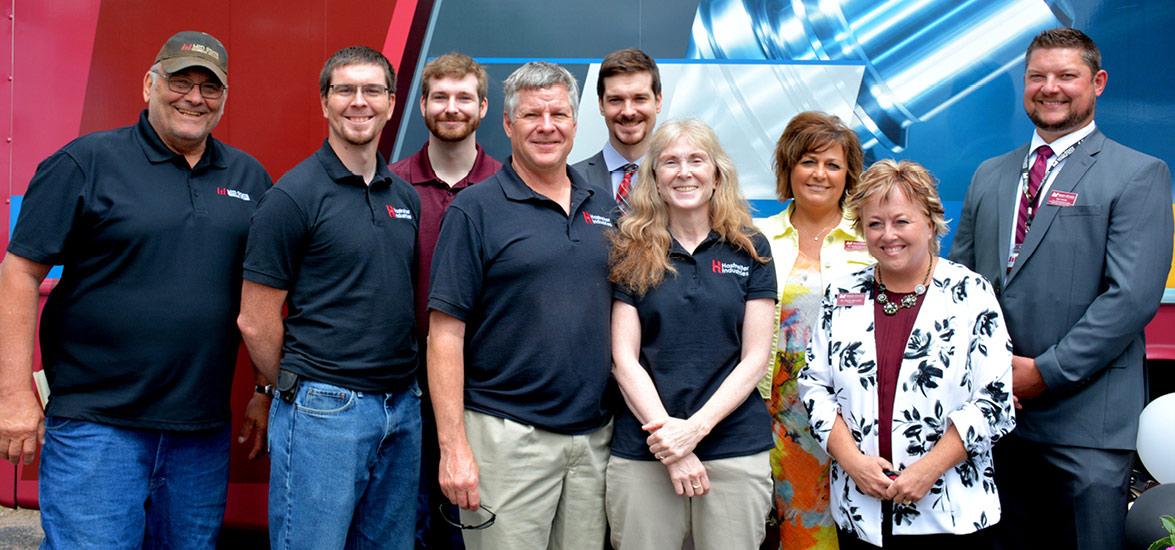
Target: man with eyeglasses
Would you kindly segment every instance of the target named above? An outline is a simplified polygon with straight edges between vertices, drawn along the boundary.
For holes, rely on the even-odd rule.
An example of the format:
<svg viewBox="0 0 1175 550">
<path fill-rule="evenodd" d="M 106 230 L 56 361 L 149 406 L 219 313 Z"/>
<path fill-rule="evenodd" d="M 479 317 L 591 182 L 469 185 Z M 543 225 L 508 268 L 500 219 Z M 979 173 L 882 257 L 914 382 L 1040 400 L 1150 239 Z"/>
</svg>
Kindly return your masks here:
<svg viewBox="0 0 1175 550">
<path fill-rule="evenodd" d="M 259 376 L 276 384 L 268 429 L 270 456 L 269 528 L 272 547 L 286 549 L 377 548 L 411 549 L 414 541 L 421 439 L 420 390 L 415 380 L 417 348 L 414 330 L 413 285 L 420 203 L 415 190 L 391 173 L 377 150 L 380 134 L 393 113 L 395 77 L 388 59 L 371 48 L 354 45 L 330 56 L 320 75 L 320 103 L 329 133 L 321 148 L 285 174 L 261 200 L 251 226 L 246 254 L 239 326 Z M 283 323 L 282 308 L 288 301 L 288 314 Z"/>
<path fill-rule="evenodd" d="M 238 312 L 242 258 L 251 214 L 272 181 L 254 158 L 211 137 L 227 99 L 227 53 L 216 37 L 191 31 L 175 34 L 164 44 L 142 83 L 147 106 L 136 125 L 79 137 L 41 163 L 30 182 L 0 275 L 0 450 L 11 462 L 31 463 L 39 439 L 43 439 L 39 492 L 45 548 L 215 548 L 225 509 L 230 431 L 229 391 L 240 339 L 233 322 Z M 55 263 L 64 269 L 45 305 L 40 326 L 41 357 L 51 393 L 44 414 L 30 384 L 40 284 Z"/>
</svg>

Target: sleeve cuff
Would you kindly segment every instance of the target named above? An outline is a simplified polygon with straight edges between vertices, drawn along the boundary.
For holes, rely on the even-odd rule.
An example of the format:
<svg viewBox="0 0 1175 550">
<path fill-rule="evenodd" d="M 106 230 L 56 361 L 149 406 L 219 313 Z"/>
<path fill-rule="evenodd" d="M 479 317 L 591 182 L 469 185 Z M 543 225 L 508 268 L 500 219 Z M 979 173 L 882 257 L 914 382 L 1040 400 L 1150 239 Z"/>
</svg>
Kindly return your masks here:
<svg viewBox="0 0 1175 550">
<path fill-rule="evenodd" d="M 809 426 L 812 434 L 822 449 L 827 453 L 829 436 L 839 411 L 835 398 L 826 387 L 804 382 L 802 378 L 796 381 L 799 388 L 801 401 L 808 407 L 809 419 Z"/>
<path fill-rule="evenodd" d="M 817 405 L 813 410 L 809 420 L 811 433 L 823 451 L 827 454 L 829 436 L 838 411 L 836 407 L 831 407 L 826 412 L 822 410 L 824 408 Z"/>
<path fill-rule="evenodd" d="M 770 400 L 774 374 L 774 363 L 773 358 L 769 358 L 769 364 L 767 370 L 764 376 L 757 385 L 757 389 L 760 396 L 763 400 Z"/>
<path fill-rule="evenodd" d="M 778 295 L 774 289 L 761 289 L 763 290 L 752 291 L 748 293 L 746 300 L 761 299 L 769 299 L 774 302 L 778 302 Z"/>
<path fill-rule="evenodd" d="M 1046 393 L 1067 387 L 1071 381 L 1067 380 L 1061 370 L 1056 354 L 1056 347 L 1052 346 L 1034 359 L 1035 365 L 1043 380 L 1046 386 Z"/>
<path fill-rule="evenodd" d="M 982 412 L 972 403 L 964 403 L 960 408 L 948 414 L 948 426 L 953 423 L 958 431 L 964 447 L 969 456 L 976 456 L 991 449 L 992 443 L 989 433 L 990 427 Z"/>
<path fill-rule="evenodd" d="M 465 309 L 435 297 L 430 297 L 428 301 L 428 309 L 435 310 L 455 318 L 466 323 L 468 311 Z"/>
<path fill-rule="evenodd" d="M 259 284 L 281 290 L 289 290 L 289 281 L 283 278 L 273 276 L 246 268 L 243 273 L 243 279 Z"/>
<path fill-rule="evenodd" d="M 55 265 L 59 263 L 57 255 L 44 253 L 21 245 L 20 243 L 10 242 L 8 248 L 8 252 L 25 259 L 33 262 L 48 265 Z"/>
<path fill-rule="evenodd" d="M 613 299 L 635 307 L 636 305 L 636 300 L 634 296 L 624 290 L 619 285 L 614 285 L 612 295 Z"/>
</svg>

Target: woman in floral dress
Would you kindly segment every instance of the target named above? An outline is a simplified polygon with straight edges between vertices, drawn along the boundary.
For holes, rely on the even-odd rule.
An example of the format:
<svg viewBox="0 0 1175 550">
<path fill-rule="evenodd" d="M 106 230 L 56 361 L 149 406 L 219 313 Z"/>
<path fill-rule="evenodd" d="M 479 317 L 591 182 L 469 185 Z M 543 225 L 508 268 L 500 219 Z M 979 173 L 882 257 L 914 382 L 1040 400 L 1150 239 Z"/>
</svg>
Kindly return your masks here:
<svg viewBox="0 0 1175 550">
<path fill-rule="evenodd" d="M 760 395 L 766 400 L 772 416 L 775 446 L 771 453 L 775 513 L 780 548 L 791 550 L 817 549 L 835 550 L 837 546 L 836 530 L 829 509 L 829 458 L 809 432 L 807 414 L 799 399 L 794 377 L 803 366 L 812 323 L 817 313 L 824 283 L 831 277 L 860 269 L 872 263 L 862 239 L 842 214 L 844 199 L 853 189 L 863 168 L 863 155 L 856 134 L 833 115 L 809 111 L 792 118 L 777 143 L 774 156 L 779 200 L 792 202 L 783 212 L 759 222 L 758 227 L 770 241 L 780 291 L 776 317 L 778 325 L 770 358 L 771 370 L 760 385 Z"/>
</svg>

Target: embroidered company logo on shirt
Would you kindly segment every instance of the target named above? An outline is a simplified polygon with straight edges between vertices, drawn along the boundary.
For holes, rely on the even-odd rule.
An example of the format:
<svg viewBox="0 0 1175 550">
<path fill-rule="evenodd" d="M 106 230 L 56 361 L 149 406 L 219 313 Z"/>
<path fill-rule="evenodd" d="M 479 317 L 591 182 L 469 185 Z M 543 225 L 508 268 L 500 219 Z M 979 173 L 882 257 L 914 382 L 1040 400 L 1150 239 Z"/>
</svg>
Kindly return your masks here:
<svg viewBox="0 0 1175 550">
<path fill-rule="evenodd" d="M 216 191 L 218 195 L 232 197 L 244 201 L 251 201 L 250 196 L 246 193 L 224 187 L 218 187 Z"/>
<path fill-rule="evenodd" d="M 722 262 L 716 259 L 712 260 L 712 272 L 722 274 L 733 274 L 742 277 L 749 277 L 749 265 Z"/>
<path fill-rule="evenodd" d="M 583 212 L 583 216 L 585 223 L 595 225 L 602 225 L 608 227 L 613 227 L 613 224 L 610 218 L 603 216 L 587 213 L 589 212 Z"/>
<path fill-rule="evenodd" d="M 397 208 L 392 205 L 386 205 L 387 212 L 390 218 L 397 219 L 412 220 L 413 216 L 410 210 L 406 208 Z"/>
</svg>

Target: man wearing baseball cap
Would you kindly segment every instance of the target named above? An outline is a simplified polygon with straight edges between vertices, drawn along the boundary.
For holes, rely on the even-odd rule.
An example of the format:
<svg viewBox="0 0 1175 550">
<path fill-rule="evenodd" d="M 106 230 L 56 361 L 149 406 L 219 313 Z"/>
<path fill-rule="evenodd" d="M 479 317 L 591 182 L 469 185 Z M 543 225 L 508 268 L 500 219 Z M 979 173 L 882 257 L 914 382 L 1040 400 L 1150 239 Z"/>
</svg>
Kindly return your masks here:
<svg viewBox="0 0 1175 550">
<path fill-rule="evenodd" d="M 223 515 L 227 488 L 230 428 L 229 391 L 240 338 L 235 326 L 240 296 L 244 247 L 253 206 L 272 182 L 261 165 L 250 156 L 211 137 L 228 97 L 228 53 L 216 38 L 201 32 L 180 32 L 166 42 L 143 79 L 144 110 L 134 125 L 79 137 L 40 163 L 31 181 L 0 271 L 0 426 L 0 452 L 13 462 L 31 463 L 39 438 L 43 443 L 39 475 L 44 548 L 215 548 Z M 39 287 L 53 265 L 63 266 L 61 277 L 45 303 L 40 326 L 40 350 L 50 392 L 44 413 L 30 384 Z M 269 398 L 258 394 L 250 409 L 262 423 Z"/>
</svg>

